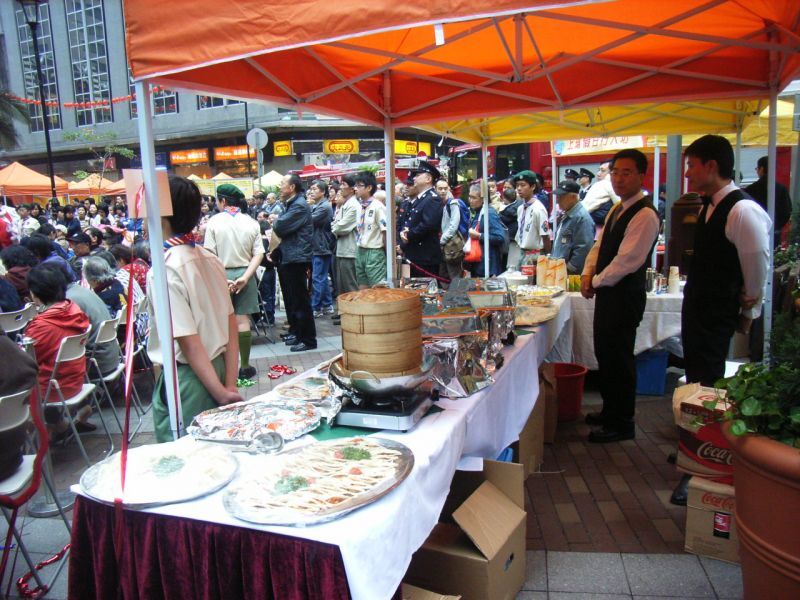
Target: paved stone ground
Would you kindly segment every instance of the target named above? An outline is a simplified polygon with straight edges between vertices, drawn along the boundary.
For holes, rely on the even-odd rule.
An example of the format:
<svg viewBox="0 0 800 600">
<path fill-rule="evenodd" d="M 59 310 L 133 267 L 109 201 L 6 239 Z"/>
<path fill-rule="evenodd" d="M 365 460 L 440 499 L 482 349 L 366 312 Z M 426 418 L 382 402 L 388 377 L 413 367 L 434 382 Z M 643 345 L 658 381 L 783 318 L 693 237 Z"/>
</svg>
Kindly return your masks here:
<svg viewBox="0 0 800 600">
<path fill-rule="evenodd" d="M 662 397 L 639 397 L 636 441 L 600 446 L 585 443 L 588 428 L 580 422 L 559 425 L 556 443 L 546 449 L 542 472 L 528 478 L 527 579 L 518 600 L 615 600 L 621 598 L 740 598 L 742 593 L 739 566 L 684 554 L 682 541 L 685 509 L 669 506 L 668 496 L 677 477 L 672 466 L 665 463 L 666 455 L 674 448 L 676 435 L 672 423 L 669 395 Z M 302 371 L 334 356 L 339 349 L 339 329 L 327 317 L 316 320 L 318 331 L 318 350 L 293 354 L 280 342 L 272 344 L 260 337 L 254 340 L 251 362 L 258 370 L 255 386 L 240 390 L 247 399 L 266 392 L 290 378 L 269 379 L 266 374 L 272 364 L 287 364 Z M 58 518 L 36 519 L 20 515 L 24 539 L 34 561 L 44 560 L 62 548 L 70 540 L 64 523 Z M 57 488 L 64 491 L 77 482 L 85 467 L 74 442 L 65 447 L 56 447 L 52 454 Z M 83 436 L 92 462 L 102 459 L 108 449 L 108 440 L 100 432 Z M 65 566 L 46 598 L 67 599 L 67 570 Z M 148 412 L 132 446 L 153 443 L 152 422 Z M 144 401 L 149 402 L 152 380 L 146 372 L 136 375 L 137 386 Z M 587 385 L 584 408 L 600 402 L 590 377 Z M 117 449 L 121 438 L 108 408 L 104 410 Z M 15 579 L 28 570 L 20 555 L 12 569 Z M 55 565 L 42 571 L 46 579 L 54 572 Z M 9 579 L 3 582 L 0 596 L 6 594 Z M 670 395 L 677 375 L 672 375 L 669 388 Z M 5 521 L 0 524 L 0 535 L 5 536 Z M 278 326 L 272 332 L 275 338 L 283 330 Z M 10 587 L 12 599 L 18 597 L 14 586 Z"/>
</svg>

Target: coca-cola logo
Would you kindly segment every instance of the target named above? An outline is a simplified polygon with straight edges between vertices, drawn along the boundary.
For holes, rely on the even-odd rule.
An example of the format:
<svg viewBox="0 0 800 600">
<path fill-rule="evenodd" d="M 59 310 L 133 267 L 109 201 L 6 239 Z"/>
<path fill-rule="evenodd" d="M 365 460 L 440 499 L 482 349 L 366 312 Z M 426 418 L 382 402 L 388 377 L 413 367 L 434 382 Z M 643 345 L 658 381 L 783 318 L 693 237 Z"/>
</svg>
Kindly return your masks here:
<svg viewBox="0 0 800 600">
<path fill-rule="evenodd" d="M 701 501 L 703 505 L 710 506 L 721 510 L 730 513 L 734 512 L 735 502 L 735 498 L 728 496 L 720 496 L 711 492 L 707 492 L 703 494 Z"/>
<path fill-rule="evenodd" d="M 728 466 L 732 466 L 732 456 L 729 449 L 719 447 L 709 442 L 705 442 L 698 447 L 697 452 L 697 456 L 702 459 L 707 460 Z"/>
</svg>

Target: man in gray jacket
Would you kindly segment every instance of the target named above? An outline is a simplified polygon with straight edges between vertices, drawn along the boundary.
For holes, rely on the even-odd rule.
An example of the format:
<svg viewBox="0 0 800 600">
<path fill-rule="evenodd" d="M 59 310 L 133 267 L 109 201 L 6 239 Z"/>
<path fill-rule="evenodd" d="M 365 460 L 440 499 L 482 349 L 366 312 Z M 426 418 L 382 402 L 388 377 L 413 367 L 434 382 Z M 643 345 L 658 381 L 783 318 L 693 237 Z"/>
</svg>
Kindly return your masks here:
<svg viewBox="0 0 800 600">
<path fill-rule="evenodd" d="M 337 209 L 331 227 L 331 231 L 337 239 L 335 264 L 336 290 L 339 295 L 358 289 L 355 266 L 356 242 L 356 228 L 360 203 L 354 192 L 355 180 L 353 175 L 345 175 L 342 179 L 339 193 L 343 202 Z M 334 323 L 339 323 L 339 317 L 337 313 L 334 317 Z"/>
<path fill-rule="evenodd" d="M 278 253 L 278 273 L 290 328 L 288 333 L 281 336 L 293 353 L 317 348 L 316 333 L 310 299 L 307 274 L 311 266 L 313 229 L 310 208 L 305 199 L 301 179 L 295 174 L 287 174 L 283 179 L 280 188 L 280 193 L 286 209 L 273 224 L 273 231 L 280 239 L 280 245 L 273 253 L 273 259 Z"/>
<path fill-rule="evenodd" d="M 466 240 L 460 228 L 461 222 L 461 211 L 459 199 L 453 197 L 448 182 L 442 178 L 437 181 L 435 185 L 436 192 L 441 200 L 444 207 L 442 212 L 440 244 L 442 251 L 442 260 L 439 273 L 442 277 L 451 281 L 462 276 L 463 268 L 462 264 L 464 255 L 463 248 Z M 443 287 L 448 287 L 449 283 L 445 283 Z"/>
</svg>

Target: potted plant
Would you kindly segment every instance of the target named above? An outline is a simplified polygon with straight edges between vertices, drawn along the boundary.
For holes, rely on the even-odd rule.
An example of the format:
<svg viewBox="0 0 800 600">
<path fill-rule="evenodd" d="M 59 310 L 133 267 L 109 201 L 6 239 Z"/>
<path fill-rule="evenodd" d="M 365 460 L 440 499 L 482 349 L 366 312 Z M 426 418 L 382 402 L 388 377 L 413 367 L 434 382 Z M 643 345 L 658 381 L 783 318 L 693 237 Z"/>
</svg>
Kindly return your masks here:
<svg viewBox="0 0 800 600">
<path fill-rule="evenodd" d="M 725 390 L 725 434 L 734 456 L 734 484 L 736 492 L 736 522 L 739 533 L 742 574 L 746 598 L 800 598 L 800 317 L 793 319 L 788 315 L 779 315 L 774 324 L 771 342 L 772 360 L 770 365 L 752 363 L 742 366 L 735 376 L 721 381 L 716 386 Z"/>
</svg>

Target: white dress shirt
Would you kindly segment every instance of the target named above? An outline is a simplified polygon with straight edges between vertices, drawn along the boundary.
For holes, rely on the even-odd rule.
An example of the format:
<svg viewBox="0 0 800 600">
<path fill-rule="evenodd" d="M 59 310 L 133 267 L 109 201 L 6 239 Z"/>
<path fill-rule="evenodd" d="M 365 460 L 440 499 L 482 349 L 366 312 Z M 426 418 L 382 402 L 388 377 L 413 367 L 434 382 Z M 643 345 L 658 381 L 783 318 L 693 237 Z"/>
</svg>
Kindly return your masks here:
<svg viewBox="0 0 800 600">
<path fill-rule="evenodd" d="M 619 196 L 614 192 L 610 177 L 595 182 L 588 190 L 584 198 L 581 202 L 588 212 L 591 213 L 609 200 L 615 205 L 620 202 Z"/>
<path fill-rule="evenodd" d="M 600 274 L 595 274 L 598 255 L 600 246 L 611 219 L 618 220 L 626 210 L 645 196 L 644 191 L 640 192 L 616 206 L 607 215 L 604 227 L 588 255 L 584 266 L 583 275 L 591 275 L 593 288 L 608 287 L 616 285 L 622 278 L 638 270 L 645 261 L 657 237 L 660 226 L 659 218 L 655 211 L 644 209 L 640 210 L 628 223 L 622 242 L 616 255 Z"/>
<path fill-rule="evenodd" d="M 772 224 L 768 214 L 755 200 L 744 199 L 737 202 L 729 212 L 725 227 L 725 236 L 736 247 L 744 280 L 744 292 L 746 296 L 759 298 L 753 308 L 741 310 L 743 316 L 753 319 L 760 317 L 765 288 L 766 278 L 768 269 L 770 232 Z M 712 196 L 706 214 L 707 223 L 717 205 L 730 193 L 739 188 L 732 181 Z"/>
</svg>

